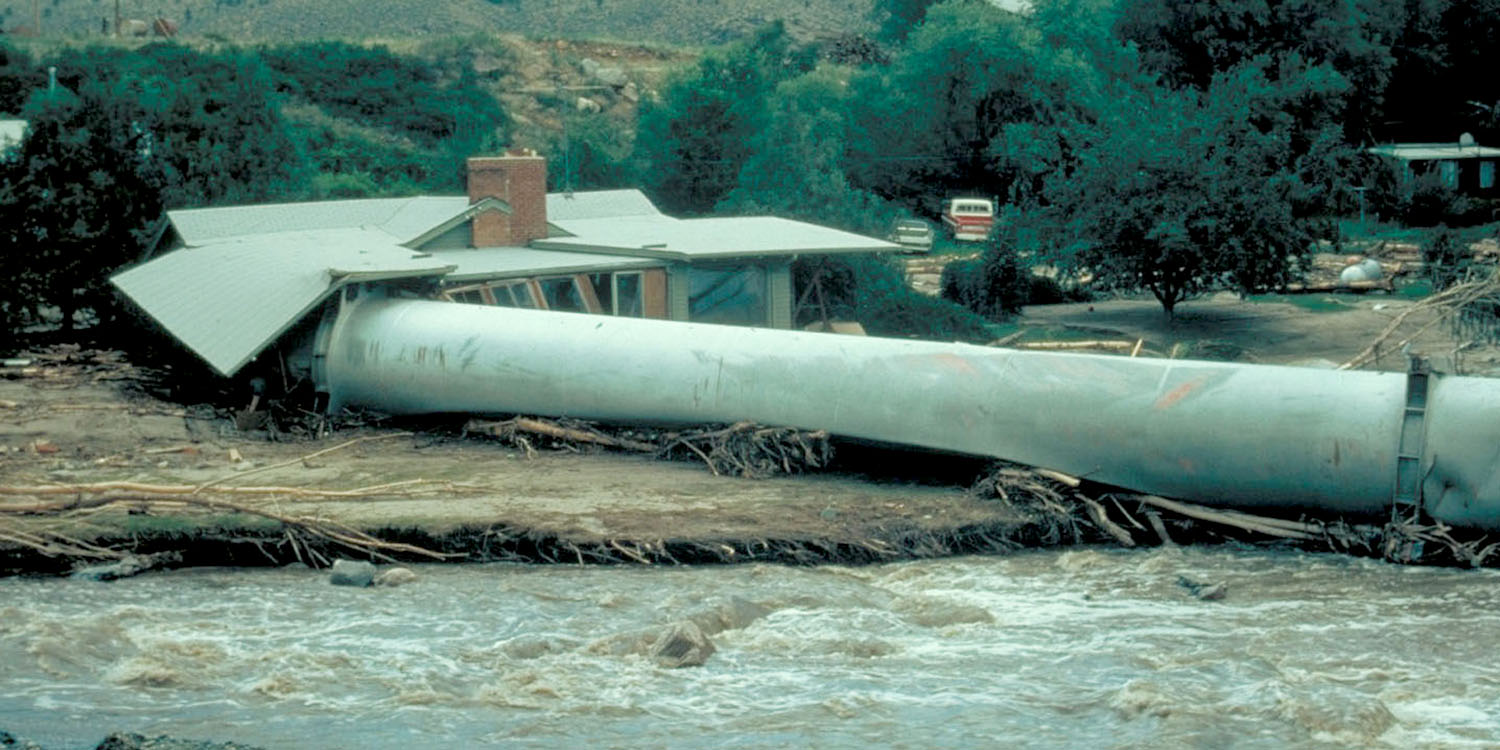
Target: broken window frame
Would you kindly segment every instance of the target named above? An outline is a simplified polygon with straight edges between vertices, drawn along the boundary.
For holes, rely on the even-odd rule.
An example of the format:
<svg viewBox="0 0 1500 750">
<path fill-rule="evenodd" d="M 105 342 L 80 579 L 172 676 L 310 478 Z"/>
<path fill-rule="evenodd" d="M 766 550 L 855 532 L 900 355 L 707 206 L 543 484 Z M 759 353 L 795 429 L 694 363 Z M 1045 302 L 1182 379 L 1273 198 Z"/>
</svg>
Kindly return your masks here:
<svg viewBox="0 0 1500 750">
<path fill-rule="evenodd" d="M 578 274 L 540 276 L 533 280 L 541 293 L 539 298 L 545 309 L 590 314 L 601 314 L 603 311 L 588 274 Z M 571 284 L 573 293 L 582 309 L 561 310 L 554 307 L 550 301 L 547 293 L 548 289 L 548 283 L 567 281 Z"/>
<path fill-rule="evenodd" d="M 546 284 L 565 280 L 571 284 L 571 294 L 581 301 L 583 310 L 558 310 L 566 312 L 581 312 L 589 314 L 603 314 L 627 317 L 648 317 L 648 271 L 644 269 L 630 271 L 559 274 L 462 284 L 444 288 L 438 293 L 441 299 L 451 302 L 534 309 L 551 310 L 556 309 L 547 302 Z M 635 301 L 624 310 L 619 306 L 621 281 L 633 277 L 635 285 Z M 467 295 L 479 294 L 478 300 Z M 649 269 L 660 274 L 660 269 Z"/>
<path fill-rule="evenodd" d="M 612 274 L 611 283 L 611 300 L 612 314 L 616 316 L 644 318 L 646 309 L 645 290 L 646 281 L 644 271 L 621 271 Z M 622 279 L 627 277 L 634 278 L 635 285 L 633 306 L 634 310 L 630 312 L 622 313 L 620 306 L 621 295 L 620 290 L 620 283 Z"/>
</svg>

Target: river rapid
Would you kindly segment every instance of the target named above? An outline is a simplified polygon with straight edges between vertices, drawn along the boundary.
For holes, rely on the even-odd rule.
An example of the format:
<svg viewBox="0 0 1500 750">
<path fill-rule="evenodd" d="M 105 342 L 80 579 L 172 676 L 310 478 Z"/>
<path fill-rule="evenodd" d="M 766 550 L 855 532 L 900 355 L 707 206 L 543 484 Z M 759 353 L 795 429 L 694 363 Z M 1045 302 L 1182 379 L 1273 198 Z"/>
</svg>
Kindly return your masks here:
<svg viewBox="0 0 1500 750">
<path fill-rule="evenodd" d="M 198 569 L 152 574 L 112 583 L 25 579 L 0 580 L 0 727 L 53 748 L 89 747 L 113 730 L 240 742 L 269 748 L 618 747 L 853 748 L 1094 747 L 1500 747 L 1500 673 L 1494 654 L 1500 615 L 1500 572 L 1403 567 L 1345 557 L 1211 548 L 1141 550 L 1081 549 L 851 567 L 794 568 L 762 565 L 679 568 L 486 565 L 415 566 L 419 581 L 393 590 L 330 587 L 324 573 L 303 569 Z M 651 663 L 642 645 L 671 622 L 689 617 L 720 623 L 716 653 L 701 667 L 666 670 Z M 1228 584 L 1222 601 L 1198 601 L 1178 580 Z"/>
</svg>

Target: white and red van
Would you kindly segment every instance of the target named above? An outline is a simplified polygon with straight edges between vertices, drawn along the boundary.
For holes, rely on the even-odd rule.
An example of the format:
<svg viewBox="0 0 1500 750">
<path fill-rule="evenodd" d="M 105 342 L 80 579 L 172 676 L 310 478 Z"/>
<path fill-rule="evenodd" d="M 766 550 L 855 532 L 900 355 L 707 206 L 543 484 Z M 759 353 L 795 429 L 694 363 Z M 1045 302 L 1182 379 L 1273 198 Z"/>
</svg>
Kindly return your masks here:
<svg viewBox="0 0 1500 750">
<path fill-rule="evenodd" d="M 989 238 L 993 230 L 995 211 L 994 201 L 983 198 L 962 197 L 949 199 L 945 203 L 941 217 L 945 228 L 952 238 L 959 241 L 983 241 Z"/>
</svg>

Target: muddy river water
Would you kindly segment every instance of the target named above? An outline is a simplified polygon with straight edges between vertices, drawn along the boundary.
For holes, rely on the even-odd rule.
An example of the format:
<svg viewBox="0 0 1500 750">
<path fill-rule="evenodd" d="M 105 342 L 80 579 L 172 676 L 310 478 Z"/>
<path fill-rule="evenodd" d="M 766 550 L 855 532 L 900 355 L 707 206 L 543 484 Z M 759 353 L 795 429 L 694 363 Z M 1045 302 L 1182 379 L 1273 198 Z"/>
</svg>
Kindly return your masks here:
<svg viewBox="0 0 1500 750">
<path fill-rule="evenodd" d="M 1136 551 L 1087 549 L 924 561 L 855 568 L 719 567 L 417 566 L 418 582 L 396 589 L 334 588 L 316 571 L 203 569 L 154 574 L 109 584 L 64 580 L 0 580 L 0 727 L 53 748 L 88 747 L 113 730 L 235 741 L 271 748 L 571 747 L 905 748 L 1040 747 L 1500 747 L 1500 572 L 1400 567 L 1343 557 L 1198 548 Z M 672 670 L 655 667 L 639 644 L 671 622 L 691 616 L 715 619 L 727 628 L 711 636 L 719 650 L 701 667 Z M 1178 578 L 1228 584 L 1222 601 L 1195 600 Z"/>
</svg>

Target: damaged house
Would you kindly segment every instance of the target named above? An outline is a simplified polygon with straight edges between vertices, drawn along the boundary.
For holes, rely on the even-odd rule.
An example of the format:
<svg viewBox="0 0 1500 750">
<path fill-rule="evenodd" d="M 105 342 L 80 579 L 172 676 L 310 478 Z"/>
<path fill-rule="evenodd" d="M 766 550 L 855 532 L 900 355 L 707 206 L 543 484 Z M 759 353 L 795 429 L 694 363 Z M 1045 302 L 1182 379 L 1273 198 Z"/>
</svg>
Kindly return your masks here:
<svg viewBox="0 0 1500 750">
<path fill-rule="evenodd" d="M 328 201 L 170 211 L 170 226 L 144 263 L 113 276 L 115 286 L 178 340 L 224 376 L 233 376 L 269 352 L 267 365 L 293 377 L 317 380 L 319 325 L 332 323 L 339 303 L 365 295 L 442 300 L 465 304 L 789 329 L 793 321 L 792 261 L 802 255 L 896 250 L 890 243 L 812 224 L 771 217 L 678 219 L 663 214 L 638 190 L 547 194 L 545 160 L 531 151 L 468 160 L 468 195 Z"/>
</svg>

